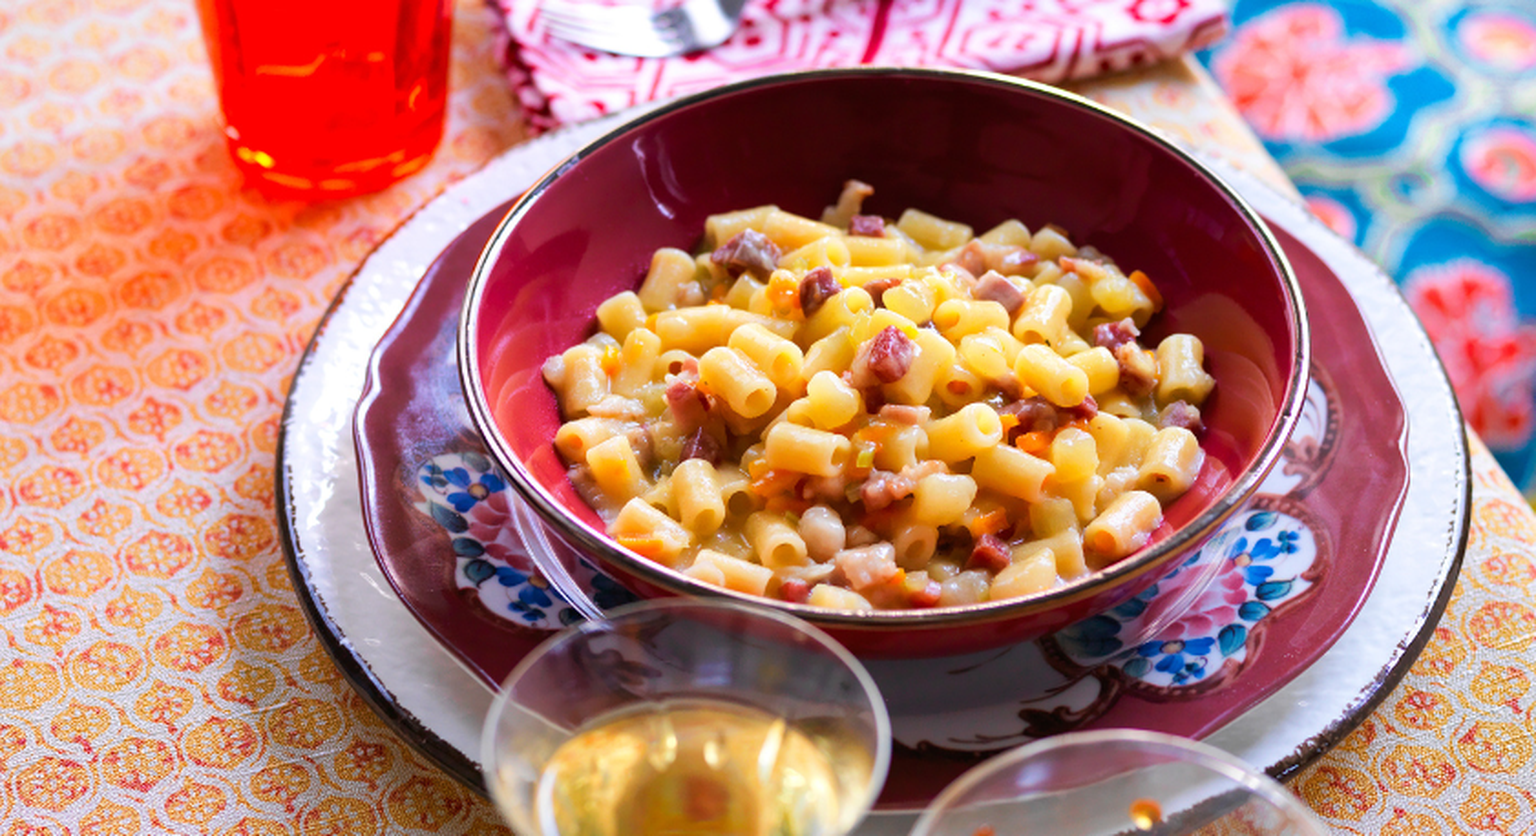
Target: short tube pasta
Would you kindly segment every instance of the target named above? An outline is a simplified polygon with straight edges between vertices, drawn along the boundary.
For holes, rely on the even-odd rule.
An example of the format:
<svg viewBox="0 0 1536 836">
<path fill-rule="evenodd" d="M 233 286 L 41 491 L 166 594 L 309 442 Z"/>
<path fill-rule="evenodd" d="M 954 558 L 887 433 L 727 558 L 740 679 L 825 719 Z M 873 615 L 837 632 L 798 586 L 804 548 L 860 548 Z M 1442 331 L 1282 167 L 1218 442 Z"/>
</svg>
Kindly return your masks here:
<svg viewBox="0 0 1536 836">
<path fill-rule="evenodd" d="M 804 565 L 809 562 L 807 546 L 796 528 L 784 515 L 761 510 L 747 517 L 744 530 L 747 540 L 760 563 L 772 569 L 778 569 Z"/>
<path fill-rule="evenodd" d="M 1162 521 L 1161 507 L 1156 497 L 1147 492 L 1133 490 L 1120 495 L 1084 528 L 1083 537 L 1084 548 L 1101 560 L 1112 560 L 1125 557 L 1145 545 L 1151 534 Z"/>
<path fill-rule="evenodd" d="M 820 221 L 768 204 L 708 216 L 699 249 L 659 247 L 635 286 L 598 304 L 594 335 L 546 360 L 543 372 L 565 419 L 552 440 L 578 491 L 597 510 L 617 544 L 694 582 L 815 607 L 846 609 L 939 607 L 1026 598 L 1073 581 L 1142 549 L 1163 520 L 1163 507 L 1193 486 L 1202 464 L 1198 406 L 1213 392 L 1201 342 L 1194 334 L 1171 333 L 1149 351 L 1138 331 L 1163 303 L 1151 280 L 1046 224 L 1033 232 L 1018 220 L 1004 220 L 978 236 L 967 222 L 910 208 L 894 220 L 860 214 L 870 186 L 852 182 Z"/>
<path fill-rule="evenodd" d="M 741 352 L 731 348 L 718 346 L 705 352 L 698 360 L 700 381 L 712 391 L 721 395 L 736 414 L 746 418 L 755 418 L 765 413 L 773 406 L 777 396 L 777 389 L 771 379 L 760 370 Z"/>
<path fill-rule="evenodd" d="M 714 466 L 702 459 L 689 459 L 679 463 L 671 475 L 670 484 L 677 507 L 678 519 L 686 527 L 697 534 L 704 535 L 712 533 L 724 523 L 726 515 L 724 496 L 716 479 Z"/>
<path fill-rule="evenodd" d="M 851 441 L 839 434 L 785 422 L 773 426 L 765 436 L 764 460 L 773 469 L 793 471 L 819 476 L 834 476 L 839 473 L 851 450 Z"/>
<path fill-rule="evenodd" d="M 1189 334 L 1176 334 L 1169 336 L 1160 342 L 1156 350 L 1157 363 L 1161 376 L 1157 386 L 1158 403 L 1167 404 L 1181 400 L 1197 406 L 1204 402 L 1215 384 L 1214 378 L 1203 369 L 1204 347 L 1199 339 Z"/>
<path fill-rule="evenodd" d="M 1155 432 L 1148 443 L 1146 454 L 1138 470 L 1135 483 L 1138 489 L 1151 493 L 1161 501 L 1169 501 L 1186 492 L 1194 483 L 1204 459 L 1204 454 L 1193 432 L 1183 427 L 1166 427 Z"/>
<path fill-rule="evenodd" d="M 926 428 L 930 457 L 947 462 L 956 462 L 973 457 L 982 450 L 994 447 L 1001 441 L 1003 432 L 1000 417 L 990 406 L 982 403 L 970 403 L 952 415 L 932 422 Z"/>
<path fill-rule="evenodd" d="M 1020 381 L 1057 406 L 1077 406 L 1089 394 L 1089 383 L 1086 373 L 1044 345 L 1030 344 L 1020 350 L 1015 362 L 1014 371 Z"/>
<path fill-rule="evenodd" d="M 737 351 L 746 357 L 771 380 L 773 384 L 782 389 L 792 389 L 798 386 L 804 358 L 803 352 L 794 342 L 771 332 L 758 323 L 749 323 L 734 330 L 728 339 L 728 347 Z"/>
</svg>

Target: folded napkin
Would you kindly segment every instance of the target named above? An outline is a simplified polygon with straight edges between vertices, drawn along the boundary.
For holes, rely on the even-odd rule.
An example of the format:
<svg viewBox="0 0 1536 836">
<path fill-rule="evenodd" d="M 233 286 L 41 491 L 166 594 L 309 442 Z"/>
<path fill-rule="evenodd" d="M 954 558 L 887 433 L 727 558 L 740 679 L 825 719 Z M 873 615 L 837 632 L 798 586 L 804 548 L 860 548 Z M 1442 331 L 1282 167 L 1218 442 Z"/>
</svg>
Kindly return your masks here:
<svg viewBox="0 0 1536 836">
<path fill-rule="evenodd" d="M 505 64 L 532 128 L 538 130 L 595 117 L 659 98 L 695 92 L 732 81 L 779 72 L 865 64 L 977 69 L 1009 73 L 1053 83 L 1151 63 L 1210 45 L 1226 31 L 1225 0 L 748 0 L 740 28 L 728 42 L 708 51 L 667 59 L 640 59 L 590 51 L 546 34 L 535 0 L 492 0 L 506 22 Z"/>
</svg>

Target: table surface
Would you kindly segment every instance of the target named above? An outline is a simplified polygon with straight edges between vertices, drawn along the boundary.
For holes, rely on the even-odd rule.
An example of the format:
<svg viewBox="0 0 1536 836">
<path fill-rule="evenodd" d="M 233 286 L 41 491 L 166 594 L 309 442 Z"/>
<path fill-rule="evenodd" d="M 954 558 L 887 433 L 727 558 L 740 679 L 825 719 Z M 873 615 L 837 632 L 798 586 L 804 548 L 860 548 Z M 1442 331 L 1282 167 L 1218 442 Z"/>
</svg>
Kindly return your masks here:
<svg viewBox="0 0 1536 836">
<path fill-rule="evenodd" d="M 184 0 L 38 0 L 0 6 L 0 484 L 0 622 L 8 642 L 0 653 L 0 818 L 12 833 L 463 833 L 499 828 L 492 806 L 416 755 L 352 692 L 305 621 L 283 560 L 274 501 L 275 448 L 286 390 L 314 326 L 357 264 L 403 219 L 449 184 L 526 138 L 496 60 L 496 21 L 478 1 L 458 3 L 449 134 L 428 169 L 382 194 L 322 205 L 271 202 L 243 187 L 227 156 L 194 8 Z M 1473 524 L 1460 581 L 1434 638 L 1405 678 L 1358 729 L 1290 783 L 1337 833 L 1536 832 L 1532 645 L 1536 635 L 1536 518 L 1480 443 L 1473 439 Z M 1285 189 L 1284 177 L 1193 60 L 1074 85 L 1078 91 L 1158 125 L 1188 143 L 1226 157 Z"/>
</svg>

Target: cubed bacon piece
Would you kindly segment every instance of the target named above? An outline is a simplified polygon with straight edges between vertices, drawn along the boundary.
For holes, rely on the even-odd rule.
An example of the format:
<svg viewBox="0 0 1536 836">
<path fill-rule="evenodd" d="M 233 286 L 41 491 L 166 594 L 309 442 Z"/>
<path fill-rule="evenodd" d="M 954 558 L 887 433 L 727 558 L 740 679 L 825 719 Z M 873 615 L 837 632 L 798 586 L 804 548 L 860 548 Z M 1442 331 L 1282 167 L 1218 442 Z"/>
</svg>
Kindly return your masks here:
<svg viewBox="0 0 1536 836">
<path fill-rule="evenodd" d="M 964 245 L 951 263 L 961 267 L 973 276 L 979 276 L 987 270 L 986 257 L 983 245 L 974 239 Z"/>
<path fill-rule="evenodd" d="M 896 326 L 886 326 L 860 352 L 864 357 L 868 370 L 882 383 L 893 383 L 905 376 L 910 369 L 916 354 L 916 344 Z"/>
<path fill-rule="evenodd" d="M 778 594 L 781 599 L 793 603 L 805 603 L 809 597 L 812 586 L 805 580 L 800 578 L 793 577 L 783 580 L 778 589 Z"/>
<path fill-rule="evenodd" d="M 1025 305 L 1025 295 L 1014 283 L 995 270 L 990 270 L 980 276 L 971 293 L 977 299 L 1001 303 L 1011 318 Z"/>
<path fill-rule="evenodd" d="M 1095 346 L 1109 348 L 1112 352 L 1122 345 L 1134 341 L 1140 334 L 1139 330 L 1128 316 L 1121 321 L 1102 323 L 1094 327 L 1093 336 Z"/>
<path fill-rule="evenodd" d="M 921 425 L 927 422 L 931 416 L 931 410 L 928 406 L 897 404 L 886 404 L 879 407 L 877 414 L 880 418 L 898 423 L 912 425 Z"/>
<path fill-rule="evenodd" d="M 867 411 L 876 413 L 886 405 L 886 399 L 883 390 L 880 389 L 878 385 L 867 385 L 859 390 Z"/>
<path fill-rule="evenodd" d="M 694 381 L 686 378 L 681 378 L 670 381 L 665 391 L 666 402 L 676 422 L 684 429 L 692 429 L 701 426 L 707 417 L 710 407 L 709 398 L 697 388 Z"/>
<path fill-rule="evenodd" d="M 869 281 L 863 285 L 863 289 L 869 293 L 877 307 L 883 307 L 883 296 L 885 292 L 901 284 L 902 280 L 896 277 L 887 277 Z"/>
<path fill-rule="evenodd" d="M 1091 395 L 1087 395 L 1079 404 L 1068 407 L 1057 407 L 1058 419 L 1061 423 L 1069 423 L 1075 421 L 1090 421 L 1098 414 L 1097 402 Z"/>
<path fill-rule="evenodd" d="M 1203 431 L 1204 427 L 1200 410 L 1182 399 L 1166 405 L 1158 414 L 1158 426 L 1162 428 L 1177 427 L 1187 429 L 1197 434 Z"/>
<path fill-rule="evenodd" d="M 1033 396 L 1028 398 L 1011 402 L 1000 409 L 999 414 L 1013 415 L 1017 422 L 1014 429 L 1019 433 L 1030 432 L 1052 432 L 1057 428 L 1059 420 L 1058 412 L 1055 406 L 1041 396 Z"/>
<path fill-rule="evenodd" d="M 879 586 L 896 577 L 900 570 L 896 563 L 894 546 L 886 541 L 863 547 L 838 551 L 832 561 L 853 590 L 861 591 Z"/>
<path fill-rule="evenodd" d="M 848 233 L 853 236 L 874 237 L 885 237 L 885 222 L 881 216 L 859 214 L 851 217 L 848 226 Z"/>
<path fill-rule="evenodd" d="M 966 569 L 981 569 L 994 573 L 1008 567 L 1012 561 L 1011 551 L 1004 541 L 992 534 L 983 534 L 976 540 L 966 564 Z"/>
<path fill-rule="evenodd" d="M 1156 361 L 1152 353 L 1133 342 L 1122 344 L 1113 350 L 1119 369 L 1119 384 L 1131 397 L 1140 397 L 1150 393 L 1156 383 Z"/>
<path fill-rule="evenodd" d="M 830 267 L 818 266 L 805 274 L 799 285 L 799 298 L 802 311 L 807 318 L 815 313 L 831 298 L 841 291 L 842 287 L 832 274 Z"/>
<path fill-rule="evenodd" d="M 733 276 L 748 272 L 760 279 L 766 280 L 777 265 L 781 252 L 777 245 L 760 232 L 749 228 L 743 230 L 711 253 L 711 261 L 724 268 Z"/>
<path fill-rule="evenodd" d="M 684 461 L 691 459 L 701 459 L 712 465 L 719 465 L 723 453 L 720 444 L 713 436 L 700 427 L 686 438 L 681 449 L 679 460 Z"/>
<path fill-rule="evenodd" d="M 988 253 L 987 264 L 988 269 L 996 271 L 1006 276 L 1019 275 L 1032 272 L 1040 260 L 1038 255 L 1023 247 L 997 247 Z"/>
<path fill-rule="evenodd" d="M 936 580 L 930 579 L 923 587 L 910 593 L 908 604 L 913 608 L 930 608 L 938 605 L 942 591 L 942 585 Z"/>
<path fill-rule="evenodd" d="M 911 495 L 915 482 L 899 474 L 886 471 L 872 470 L 860 488 L 860 500 L 866 511 L 873 512 L 881 510 L 898 501 Z"/>
</svg>

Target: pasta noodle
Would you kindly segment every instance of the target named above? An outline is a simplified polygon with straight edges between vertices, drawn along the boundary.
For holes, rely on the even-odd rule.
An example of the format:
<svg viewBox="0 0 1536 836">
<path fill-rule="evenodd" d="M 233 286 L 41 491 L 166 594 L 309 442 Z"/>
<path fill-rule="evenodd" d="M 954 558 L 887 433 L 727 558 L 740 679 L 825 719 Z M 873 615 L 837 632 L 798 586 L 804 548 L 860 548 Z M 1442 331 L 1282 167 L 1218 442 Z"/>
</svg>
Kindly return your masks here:
<svg viewBox="0 0 1536 836">
<path fill-rule="evenodd" d="M 1199 410 L 1217 383 L 1204 369 L 1204 347 L 1194 334 L 1170 334 L 1149 349 L 1138 338 L 1163 301 L 1151 281 L 1049 224 L 1035 229 L 1009 219 L 977 235 L 970 224 L 909 208 L 895 220 L 860 213 L 870 187 L 853 183 L 819 220 L 768 205 L 711 215 L 698 252 L 658 248 L 636 290 L 616 294 L 596 308 L 597 334 L 547 360 L 543 371 L 564 415 L 553 444 L 618 545 L 705 584 L 815 607 L 853 609 L 949 606 L 1032 595 L 1083 576 L 1142 549 L 1162 525 L 1164 507 L 1195 484 L 1204 465 Z"/>
</svg>

